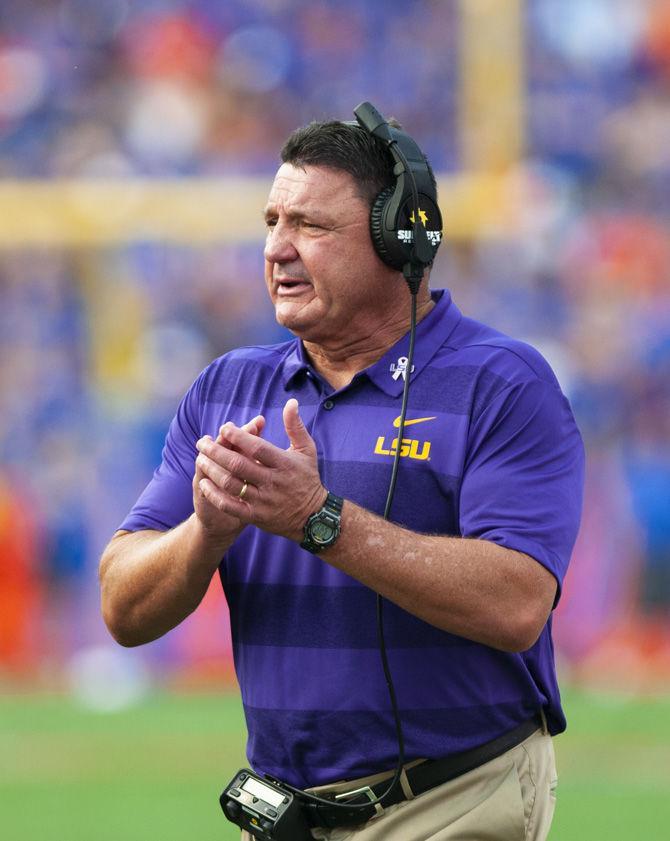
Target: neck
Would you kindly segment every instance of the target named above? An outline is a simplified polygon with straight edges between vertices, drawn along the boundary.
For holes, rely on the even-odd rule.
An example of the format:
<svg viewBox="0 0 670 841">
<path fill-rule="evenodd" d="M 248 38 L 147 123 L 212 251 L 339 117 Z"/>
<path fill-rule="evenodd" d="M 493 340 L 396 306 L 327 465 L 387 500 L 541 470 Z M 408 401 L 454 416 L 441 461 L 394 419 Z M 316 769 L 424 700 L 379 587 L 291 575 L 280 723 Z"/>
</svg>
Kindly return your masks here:
<svg viewBox="0 0 670 841">
<path fill-rule="evenodd" d="M 378 361 L 409 329 L 409 319 L 407 313 L 400 314 L 396 313 L 388 319 L 379 322 L 374 330 L 364 336 L 352 337 L 331 342 L 316 342 L 302 341 L 315 369 L 334 389 L 340 389 L 349 384 L 356 374 Z M 432 310 L 435 303 L 427 296 L 417 303 L 417 324 Z"/>
</svg>

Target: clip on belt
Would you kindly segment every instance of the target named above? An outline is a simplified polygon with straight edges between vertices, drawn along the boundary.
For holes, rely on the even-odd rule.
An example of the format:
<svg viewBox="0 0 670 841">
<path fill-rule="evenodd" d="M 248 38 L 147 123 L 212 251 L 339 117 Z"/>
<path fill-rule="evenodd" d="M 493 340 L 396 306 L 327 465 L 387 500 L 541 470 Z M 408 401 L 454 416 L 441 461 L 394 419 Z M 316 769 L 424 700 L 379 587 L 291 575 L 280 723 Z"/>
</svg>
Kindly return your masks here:
<svg viewBox="0 0 670 841">
<path fill-rule="evenodd" d="M 405 771 L 406 777 L 413 794 L 417 796 L 473 770 L 511 750 L 542 726 L 541 717 L 535 716 L 512 730 L 476 748 L 437 760 L 428 760 Z M 331 808 L 323 804 L 302 800 L 303 809 L 312 825 L 327 828 L 362 824 L 378 813 L 377 808 L 372 804 L 366 809 L 359 807 L 368 800 L 374 800 L 388 788 L 388 779 L 371 786 L 360 786 L 349 792 L 344 792 L 335 796 L 341 805 Z M 399 783 L 380 804 L 384 808 L 408 800 Z M 341 807 L 343 799 L 349 805 L 360 806 L 347 811 Z"/>
</svg>

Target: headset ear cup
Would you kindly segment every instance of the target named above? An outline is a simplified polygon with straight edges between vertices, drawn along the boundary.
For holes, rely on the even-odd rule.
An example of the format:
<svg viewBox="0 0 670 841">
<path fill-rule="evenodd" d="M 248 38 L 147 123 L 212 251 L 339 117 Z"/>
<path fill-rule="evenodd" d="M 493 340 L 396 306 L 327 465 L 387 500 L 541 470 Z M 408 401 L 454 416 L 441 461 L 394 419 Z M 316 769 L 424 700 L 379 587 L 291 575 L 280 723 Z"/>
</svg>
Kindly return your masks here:
<svg viewBox="0 0 670 841">
<path fill-rule="evenodd" d="M 394 187 L 387 187 L 377 195 L 372 205 L 370 215 L 370 231 L 372 242 L 376 252 L 382 261 L 394 269 L 401 270 L 403 265 L 402 261 L 399 261 L 390 253 L 384 232 L 384 220 L 386 213 L 387 205 L 394 193 Z"/>
</svg>

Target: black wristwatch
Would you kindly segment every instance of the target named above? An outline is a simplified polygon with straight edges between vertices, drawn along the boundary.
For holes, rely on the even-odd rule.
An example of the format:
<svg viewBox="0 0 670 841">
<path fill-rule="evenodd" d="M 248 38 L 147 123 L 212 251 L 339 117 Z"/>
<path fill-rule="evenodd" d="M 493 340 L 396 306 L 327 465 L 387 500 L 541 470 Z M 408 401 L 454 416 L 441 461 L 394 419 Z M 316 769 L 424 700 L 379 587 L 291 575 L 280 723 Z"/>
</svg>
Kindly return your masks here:
<svg viewBox="0 0 670 841">
<path fill-rule="evenodd" d="M 320 510 L 310 516 L 304 526 L 304 539 L 299 546 L 313 553 L 317 553 L 333 545 L 339 536 L 341 525 L 341 515 L 344 499 L 329 492 L 324 504 Z"/>
</svg>

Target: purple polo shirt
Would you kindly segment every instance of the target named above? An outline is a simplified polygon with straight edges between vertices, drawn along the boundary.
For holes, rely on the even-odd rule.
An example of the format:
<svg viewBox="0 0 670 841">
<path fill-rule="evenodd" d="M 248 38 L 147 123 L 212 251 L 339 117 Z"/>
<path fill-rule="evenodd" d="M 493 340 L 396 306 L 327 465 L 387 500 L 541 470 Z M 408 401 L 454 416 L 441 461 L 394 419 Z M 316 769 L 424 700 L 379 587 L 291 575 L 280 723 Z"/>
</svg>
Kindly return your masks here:
<svg viewBox="0 0 670 841">
<path fill-rule="evenodd" d="M 530 555 L 555 575 L 560 590 L 578 528 L 583 484 L 583 447 L 569 405 L 546 361 L 534 349 L 463 316 L 445 291 L 432 293 L 437 304 L 418 326 L 407 426 L 391 519 L 416 532 L 482 538 Z M 247 526 L 222 560 L 219 570 L 230 608 L 235 663 L 249 732 L 248 757 L 254 768 L 303 787 L 368 774 L 395 766 L 397 750 L 394 726 L 377 646 L 374 592 L 288 540 Z M 278 345 L 241 348 L 216 360 L 199 376 L 182 401 L 167 435 L 162 464 L 120 528 L 166 530 L 190 516 L 196 440 L 206 433 L 215 437 L 221 424 L 230 419 L 240 425 L 260 413 L 267 419 L 264 437 L 282 448 L 288 446 L 281 410 L 289 396 L 298 398 L 302 418 L 316 443 L 323 484 L 333 492 L 381 515 L 390 477 L 403 383 L 401 368 L 409 344 L 407 335 L 346 387 L 335 391 L 312 369 L 298 338 Z M 555 673 L 550 619 L 534 646 L 521 654 L 505 653 L 440 630 L 387 602 L 384 613 L 385 634 L 405 735 L 407 757 L 440 757 L 472 748 L 502 734 L 544 708 L 552 734 L 566 728 Z"/>
</svg>

